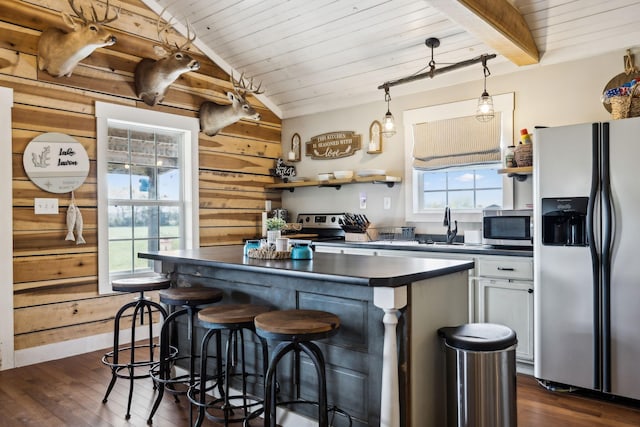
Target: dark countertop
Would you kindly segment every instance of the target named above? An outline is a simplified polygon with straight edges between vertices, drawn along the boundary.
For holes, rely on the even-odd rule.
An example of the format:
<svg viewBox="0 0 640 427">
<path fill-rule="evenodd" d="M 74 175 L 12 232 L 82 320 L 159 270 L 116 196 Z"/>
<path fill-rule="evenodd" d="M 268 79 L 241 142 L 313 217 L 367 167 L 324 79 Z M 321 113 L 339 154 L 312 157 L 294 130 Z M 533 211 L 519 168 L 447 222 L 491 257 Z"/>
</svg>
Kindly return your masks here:
<svg viewBox="0 0 640 427">
<path fill-rule="evenodd" d="M 513 256 L 528 257 L 533 257 L 533 249 L 507 248 L 497 248 L 489 245 L 437 244 L 416 244 L 400 241 L 393 241 L 393 243 L 377 242 L 376 241 L 363 243 L 359 242 L 335 241 L 320 241 L 312 243 L 316 246 L 349 247 L 364 249 L 379 249 L 444 253 L 487 255 Z"/>
<path fill-rule="evenodd" d="M 420 258 L 369 256 L 323 253 L 314 253 L 313 260 L 262 260 L 243 257 L 243 245 L 210 247 L 188 250 L 142 252 L 138 254 L 140 258 L 150 259 L 179 264 L 189 264 L 259 273 L 275 274 L 308 279 L 326 280 L 353 285 L 395 287 L 418 281 L 474 268 L 474 261 Z"/>
</svg>

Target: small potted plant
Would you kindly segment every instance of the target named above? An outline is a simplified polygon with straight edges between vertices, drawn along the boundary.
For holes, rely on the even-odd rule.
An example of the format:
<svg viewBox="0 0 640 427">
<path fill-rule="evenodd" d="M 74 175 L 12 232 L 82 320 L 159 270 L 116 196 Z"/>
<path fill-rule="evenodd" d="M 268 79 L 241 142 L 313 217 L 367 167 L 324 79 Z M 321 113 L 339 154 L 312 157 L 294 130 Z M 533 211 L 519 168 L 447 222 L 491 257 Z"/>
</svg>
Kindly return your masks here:
<svg viewBox="0 0 640 427">
<path fill-rule="evenodd" d="M 286 222 L 284 219 L 277 217 L 273 217 L 271 218 L 267 218 L 266 222 L 267 230 L 267 242 L 270 246 L 271 244 L 275 245 L 276 239 L 281 237 L 281 229 L 286 226 Z"/>
</svg>

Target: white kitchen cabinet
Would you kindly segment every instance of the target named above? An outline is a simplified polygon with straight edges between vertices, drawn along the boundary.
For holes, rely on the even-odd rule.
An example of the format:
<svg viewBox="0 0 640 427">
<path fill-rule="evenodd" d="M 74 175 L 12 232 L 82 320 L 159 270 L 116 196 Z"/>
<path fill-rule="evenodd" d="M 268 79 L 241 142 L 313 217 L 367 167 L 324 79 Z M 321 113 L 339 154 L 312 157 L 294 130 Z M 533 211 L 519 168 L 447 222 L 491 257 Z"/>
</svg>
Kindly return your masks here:
<svg viewBox="0 0 640 427">
<path fill-rule="evenodd" d="M 520 362 L 532 365 L 534 354 L 534 331 L 533 320 L 534 304 L 533 267 L 532 258 L 526 257 L 513 257 L 483 256 L 478 259 L 476 267 L 477 271 L 476 294 L 476 321 L 501 324 L 509 327 L 517 333 L 518 345 L 516 351 L 516 359 Z"/>
<path fill-rule="evenodd" d="M 478 298 L 477 321 L 481 322 L 501 324 L 509 327 L 517 333 L 518 345 L 516 351 L 516 358 L 522 361 L 533 362 L 533 287 L 531 282 L 516 282 L 507 280 L 478 278 Z"/>
</svg>

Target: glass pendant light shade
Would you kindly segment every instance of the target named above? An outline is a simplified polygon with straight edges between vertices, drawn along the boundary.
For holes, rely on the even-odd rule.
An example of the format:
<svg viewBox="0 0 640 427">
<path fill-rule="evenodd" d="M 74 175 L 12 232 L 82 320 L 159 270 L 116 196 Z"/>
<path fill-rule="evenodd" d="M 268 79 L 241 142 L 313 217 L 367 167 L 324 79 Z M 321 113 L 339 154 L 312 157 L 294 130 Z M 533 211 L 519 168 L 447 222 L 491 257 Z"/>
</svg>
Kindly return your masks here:
<svg viewBox="0 0 640 427">
<path fill-rule="evenodd" d="M 393 115 L 391 114 L 389 110 L 388 110 L 383 119 L 382 128 L 382 135 L 387 138 L 392 136 L 396 133 L 395 122 Z"/>
<path fill-rule="evenodd" d="M 478 104 L 476 114 L 476 118 L 478 121 L 485 122 L 489 121 L 493 119 L 495 114 L 494 111 L 493 100 L 491 96 L 485 90 L 482 94 L 478 100 Z"/>
<path fill-rule="evenodd" d="M 391 114 L 389 104 L 391 99 L 388 87 L 385 87 L 385 100 L 387 103 L 387 111 L 383 119 L 382 124 L 382 135 L 386 138 L 393 136 L 396 132 L 395 121 L 393 115 Z"/>
</svg>

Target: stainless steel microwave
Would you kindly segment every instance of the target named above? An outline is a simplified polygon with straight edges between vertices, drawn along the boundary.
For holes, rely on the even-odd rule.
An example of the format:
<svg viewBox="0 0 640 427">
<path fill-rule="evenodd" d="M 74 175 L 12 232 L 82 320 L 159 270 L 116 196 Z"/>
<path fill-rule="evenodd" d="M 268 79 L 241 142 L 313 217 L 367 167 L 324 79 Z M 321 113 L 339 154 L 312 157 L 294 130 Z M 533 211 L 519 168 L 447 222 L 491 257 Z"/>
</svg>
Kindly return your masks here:
<svg viewBox="0 0 640 427">
<path fill-rule="evenodd" d="M 487 209 L 483 211 L 483 244 L 495 246 L 508 246 L 533 247 L 533 211 L 528 209 L 518 210 Z"/>
</svg>

